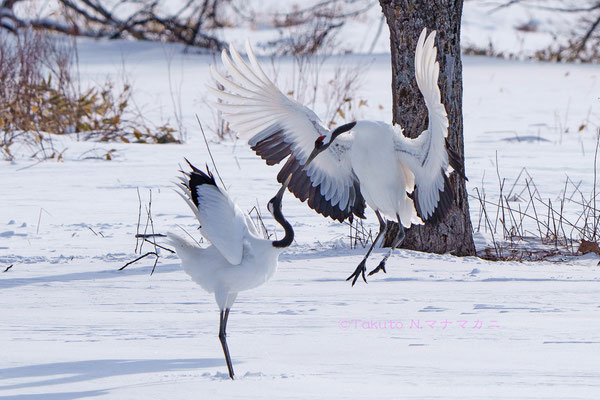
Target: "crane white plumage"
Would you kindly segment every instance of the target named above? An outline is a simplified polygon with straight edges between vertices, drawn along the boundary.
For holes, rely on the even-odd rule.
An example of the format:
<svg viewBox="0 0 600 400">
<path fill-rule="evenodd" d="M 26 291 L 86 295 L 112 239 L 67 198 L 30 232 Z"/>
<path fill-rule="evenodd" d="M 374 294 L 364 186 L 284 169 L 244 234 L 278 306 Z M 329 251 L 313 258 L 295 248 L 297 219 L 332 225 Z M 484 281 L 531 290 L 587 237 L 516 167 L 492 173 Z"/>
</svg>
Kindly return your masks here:
<svg viewBox="0 0 600 400">
<path fill-rule="evenodd" d="M 284 95 L 268 78 L 259 65 L 248 42 L 246 48 L 250 64 L 245 62 L 233 46 L 222 53 L 222 61 L 234 82 L 212 69 L 213 77 L 225 90 L 208 87 L 220 102 L 214 103 L 234 130 L 250 133 L 254 135 L 249 141 L 251 148 L 271 166 L 290 156 L 276 178 L 281 183 L 290 175 L 289 190 L 302 201 L 308 200 L 308 205 L 321 214 L 341 221 L 354 215 L 364 218 L 365 202 L 374 210 L 380 223 L 380 231 L 375 241 L 351 277 L 353 286 L 360 274 L 366 282 L 365 271 L 366 261 L 374 246 L 385 231 L 386 219 L 395 220 L 403 227 L 441 220 L 454 200 L 447 174 L 450 167 L 464 177 L 463 167 L 459 156 L 447 146 L 448 121 L 438 85 L 439 65 L 436 60 L 435 31 L 428 35 L 424 28 L 419 37 L 415 53 L 415 77 L 428 109 L 428 128 L 415 139 L 405 137 L 400 127 L 377 121 L 361 120 L 342 125 L 331 131 L 325 128 L 314 112 Z M 405 238 L 402 227 L 392 247 L 377 267 L 369 275 L 385 269 L 385 264 L 392 251 Z"/>
<path fill-rule="evenodd" d="M 285 234 L 281 240 L 273 241 L 261 238 L 251 219 L 233 202 L 225 190 L 218 186 L 209 170 L 205 173 L 188 162 L 192 170 L 180 178 L 178 194 L 184 199 L 199 221 L 201 233 L 212 245 L 204 249 L 170 232 L 167 235 L 181 261 L 182 268 L 192 279 L 206 291 L 214 294 L 220 313 L 219 335 L 231 380 L 235 376 L 226 340 L 226 327 L 230 310 L 239 292 L 251 289 L 261 285 L 273 276 L 276 270 L 280 253 L 293 242 L 294 234 L 292 227 L 285 219 L 281 211 L 281 202 L 286 186 L 282 185 L 276 196 L 272 198 L 268 204 L 268 208 L 277 222 L 283 227 Z"/>
</svg>

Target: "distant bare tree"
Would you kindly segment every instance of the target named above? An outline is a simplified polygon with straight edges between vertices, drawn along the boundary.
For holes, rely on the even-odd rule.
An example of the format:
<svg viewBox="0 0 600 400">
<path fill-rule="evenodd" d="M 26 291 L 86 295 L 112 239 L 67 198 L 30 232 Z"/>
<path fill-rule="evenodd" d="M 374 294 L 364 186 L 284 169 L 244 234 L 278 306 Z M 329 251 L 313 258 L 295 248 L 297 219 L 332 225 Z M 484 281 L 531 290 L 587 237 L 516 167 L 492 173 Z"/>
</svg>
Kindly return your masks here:
<svg viewBox="0 0 600 400">
<path fill-rule="evenodd" d="M 32 13 L 19 13 L 17 7 L 33 7 L 31 0 L 3 0 L 0 4 L 0 27 L 13 32 L 26 28 L 44 29 L 74 35 L 112 39 L 129 37 L 142 40 L 157 40 L 183 43 L 187 45 L 216 50 L 223 48 L 223 42 L 207 32 L 212 28 L 222 26 L 219 17 L 219 7 L 230 0 L 188 0 L 181 8 L 171 13 L 164 11 L 159 0 L 122 0 L 115 2 L 96 0 L 57 0 L 62 10 L 60 15 L 29 17 L 24 16 Z"/>
<path fill-rule="evenodd" d="M 324 0 L 305 6 L 294 6 L 291 10 L 288 4 L 281 6 L 273 5 L 273 11 L 257 13 L 253 9 L 253 3 L 233 0 L 186 0 L 178 9 L 167 11 L 174 6 L 167 0 L 56 0 L 61 12 L 32 17 L 41 6 L 38 0 L 0 0 L 0 28 L 13 32 L 26 28 L 43 29 L 73 35 L 110 39 L 125 38 L 174 42 L 212 50 L 220 50 L 225 45 L 218 37 L 214 29 L 244 22 L 255 24 L 265 23 L 272 27 L 287 31 L 291 35 L 265 44 L 279 54 L 313 53 L 326 44 L 328 38 L 350 18 L 360 15 L 376 4 L 377 0 Z"/>
<path fill-rule="evenodd" d="M 576 60 L 591 61 L 596 61 L 600 60 L 600 0 L 507 0 L 503 1 L 499 1 L 497 5 L 490 10 L 491 13 L 509 7 L 519 5 L 536 9 L 564 13 L 581 14 L 578 23 L 573 26 L 571 32 L 558 38 L 558 48 L 552 48 L 538 52 L 537 58 L 559 61 L 572 61 Z"/>
<path fill-rule="evenodd" d="M 272 40 L 266 43 L 264 47 L 273 49 L 273 53 L 280 55 L 314 54 L 321 49 L 331 50 L 334 34 L 350 19 L 361 15 L 377 4 L 377 0 L 324 0 L 305 6 L 294 6 L 291 10 L 287 7 L 282 7 L 285 11 L 275 8 L 269 12 L 262 10 L 259 15 L 253 8 L 256 4 L 239 1 L 230 3 L 235 11 L 236 16 L 247 22 L 253 23 L 262 22 L 285 31 L 287 33 L 283 38 Z"/>
</svg>

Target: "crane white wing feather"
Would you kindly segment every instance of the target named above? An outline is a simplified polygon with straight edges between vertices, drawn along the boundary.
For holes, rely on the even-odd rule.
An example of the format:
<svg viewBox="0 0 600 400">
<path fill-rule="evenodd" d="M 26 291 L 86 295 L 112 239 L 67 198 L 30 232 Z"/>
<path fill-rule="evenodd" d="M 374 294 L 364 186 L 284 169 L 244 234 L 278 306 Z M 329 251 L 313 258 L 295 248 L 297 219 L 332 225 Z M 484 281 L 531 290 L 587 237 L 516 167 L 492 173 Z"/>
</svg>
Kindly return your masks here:
<svg viewBox="0 0 600 400">
<path fill-rule="evenodd" d="M 243 256 L 243 247 L 245 236 L 251 234 L 244 214 L 224 190 L 217 186 L 212 175 L 203 173 L 195 169 L 189 175 L 189 181 L 182 178 L 183 183 L 176 183 L 180 190 L 176 192 L 184 199 L 199 221 L 201 234 L 214 245 L 228 262 L 233 265 L 237 265 L 241 263 Z"/>
<path fill-rule="evenodd" d="M 434 44 L 435 38 L 435 30 L 427 36 L 424 28 L 418 40 L 415 55 L 415 73 L 417 84 L 424 98 L 428 113 L 428 128 L 415 139 L 406 138 L 400 130 L 396 127 L 395 144 L 396 151 L 403 163 L 407 165 L 415 175 L 415 185 L 414 197 L 415 207 L 419 216 L 425 221 L 438 220 L 451 204 L 452 200 L 452 191 L 446 173 L 449 161 L 446 146 L 446 140 L 449 125 L 446 111 L 444 106 L 441 102 L 440 90 L 438 85 L 439 71 L 439 64 L 436 60 L 437 50 Z"/>
</svg>

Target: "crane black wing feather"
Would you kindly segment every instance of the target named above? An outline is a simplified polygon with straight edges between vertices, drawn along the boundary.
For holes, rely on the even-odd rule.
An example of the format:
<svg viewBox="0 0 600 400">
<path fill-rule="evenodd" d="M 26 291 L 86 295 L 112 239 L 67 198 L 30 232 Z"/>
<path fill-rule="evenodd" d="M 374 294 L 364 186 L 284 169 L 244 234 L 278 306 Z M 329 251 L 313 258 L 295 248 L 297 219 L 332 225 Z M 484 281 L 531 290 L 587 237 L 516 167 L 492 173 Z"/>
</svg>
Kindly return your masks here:
<svg viewBox="0 0 600 400">
<path fill-rule="evenodd" d="M 457 152 L 453 150 L 449 144 L 447 137 L 445 140 L 445 145 L 447 152 L 450 165 L 457 174 L 467 181 L 469 180 L 465 175 L 464 167 L 464 163 L 462 162 L 461 158 Z"/>
<path fill-rule="evenodd" d="M 439 200 L 435 209 L 427 218 L 420 206 L 419 195 L 419 187 L 415 185 L 415 189 L 411 197 L 413 198 L 417 215 L 422 219 L 430 223 L 439 223 L 447 214 L 452 205 L 454 197 L 452 185 L 442 169 L 443 181 L 444 179 L 443 190 L 439 190 Z"/>
<path fill-rule="evenodd" d="M 341 222 L 347 219 L 351 219 L 354 214 L 360 218 L 365 218 L 364 213 L 366 203 L 361 193 L 358 181 L 354 181 L 352 185 L 349 189 L 350 193 L 348 204 L 343 210 L 336 206 L 322 194 L 321 184 L 314 184 L 308 175 L 302 164 L 292 155 L 284 165 L 277 176 L 278 182 L 283 183 L 290 173 L 292 176 L 288 186 L 289 190 L 302 202 L 308 200 L 309 207 L 326 217 L 330 217 Z"/>
<path fill-rule="evenodd" d="M 271 135 L 251 146 L 252 150 L 263 159 L 265 160 L 268 165 L 275 165 L 281 162 L 286 157 L 291 154 L 292 150 L 291 148 L 292 144 L 285 141 L 284 130 L 280 128 L 278 129 Z"/>
</svg>

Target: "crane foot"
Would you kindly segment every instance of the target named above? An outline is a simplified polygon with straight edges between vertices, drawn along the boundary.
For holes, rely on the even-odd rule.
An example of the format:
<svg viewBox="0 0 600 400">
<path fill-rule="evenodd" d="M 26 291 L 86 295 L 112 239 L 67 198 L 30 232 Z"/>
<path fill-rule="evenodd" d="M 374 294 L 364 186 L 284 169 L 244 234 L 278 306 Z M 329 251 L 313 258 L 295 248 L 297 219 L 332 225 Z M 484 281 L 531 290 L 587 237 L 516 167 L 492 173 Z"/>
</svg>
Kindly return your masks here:
<svg viewBox="0 0 600 400">
<path fill-rule="evenodd" d="M 370 276 L 374 274 L 379 272 L 380 270 L 384 272 L 385 273 L 387 273 L 385 266 L 386 261 L 384 258 L 377 267 L 370 272 L 369 272 L 368 276 Z"/>
<path fill-rule="evenodd" d="M 348 281 L 352 279 L 352 286 L 354 286 L 359 276 L 362 276 L 363 281 L 367 284 L 366 275 L 365 277 L 366 267 L 366 260 L 363 259 L 352 274 L 345 280 Z"/>
</svg>

